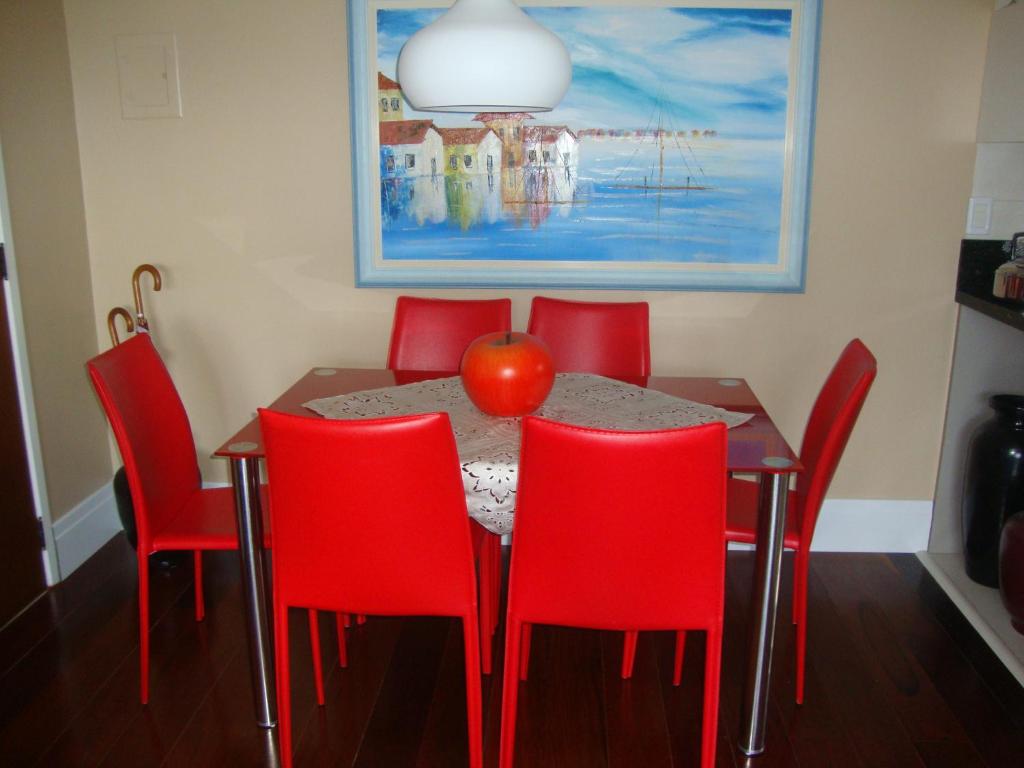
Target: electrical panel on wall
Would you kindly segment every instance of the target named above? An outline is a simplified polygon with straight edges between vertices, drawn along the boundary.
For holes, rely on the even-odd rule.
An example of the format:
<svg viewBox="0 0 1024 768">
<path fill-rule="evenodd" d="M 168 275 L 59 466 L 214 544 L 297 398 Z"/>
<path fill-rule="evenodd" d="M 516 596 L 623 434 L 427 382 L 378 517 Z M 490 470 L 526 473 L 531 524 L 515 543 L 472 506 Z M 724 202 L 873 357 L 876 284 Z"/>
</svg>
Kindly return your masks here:
<svg viewBox="0 0 1024 768">
<path fill-rule="evenodd" d="M 182 114 L 175 35 L 161 34 L 120 35 L 115 38 L 122 113 L 124 119 L 167 118 L 180 118 Z"/>
<path fill-rule="evenodd" d="M 972 197 L 969 202 L 966 232 L 969 235 L 989 235 L 991 227 L 992 198 Z"/>
</svg>

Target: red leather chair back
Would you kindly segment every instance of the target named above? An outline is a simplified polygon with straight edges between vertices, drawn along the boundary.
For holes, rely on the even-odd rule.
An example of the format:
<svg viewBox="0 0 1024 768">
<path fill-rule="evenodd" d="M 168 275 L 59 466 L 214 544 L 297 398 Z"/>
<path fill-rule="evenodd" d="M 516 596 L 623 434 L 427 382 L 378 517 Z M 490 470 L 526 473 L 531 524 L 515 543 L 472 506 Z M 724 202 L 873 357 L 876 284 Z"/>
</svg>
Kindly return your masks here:
<svg viewBox="0 0 1024 768">
<path fill-rule="evenodd" d="M 575 427 L 528 416 L 524 420 L 509 594 L 510 610 L 527 622 L 611 629 L 657 629 L 702 628 L 722 622 L 725 552 L 726 427 L 721 422 L 686 429 L 625 433 Z"/>
<path fill-rule="evenodd" d="M 188 498 L 200 488 L 201 480 L 193 438 L 186 412 L 170 376 L 148 334 L 138 334 L 87 362 L 88 373 L 113 430 L 124 464 L 134 506 L 140 552 L 150 552 L 152 539 L 183 506 Z"/>
<path fill-rule="evenodd" d="M 848 440 L 877 372 L 877 361 L 860 339 L 855 339 L 846 346 L 829 375 L 813 406 L 803 440 L 800 455 L 806 471 L 797 475 L 796 489 L 802 516 L 800 522 L 802 539 L 807 542 L 811 541 L 819 511 Z"/>
<path fill-rule="evenodd" d="M 399 296 L 396 303 L 387 367 L 392 370 L 418 370 L 458 372 L 464 351 L 475 338 L 490 332 L 511 330 L 511 300 L 506 298 L 490 300 L 448 300 Z"/>
<path fill-rule="evenodd" d="M 369 420 L 331 420 L 301 417 L 260 410 L 259 415 L 265 444 L 270 501 L 275 598 L 292 605 L 377 615 L 461 615 L 476 602 L 475 575 L 467 509 L 455 444 L 447 413 Z"/>
<path fill-rule="evenodd" d="M 556 372 L 581 372 L 609 376 L 642 377 L 651 375 L 651 361 L 649 331 L 649 305 L 645 302 L 616 303 L 567 301 L 537 296 L 533 298 L 527 332 L 536 335 L 545 341 L 552 351 Z"/>
</svg>

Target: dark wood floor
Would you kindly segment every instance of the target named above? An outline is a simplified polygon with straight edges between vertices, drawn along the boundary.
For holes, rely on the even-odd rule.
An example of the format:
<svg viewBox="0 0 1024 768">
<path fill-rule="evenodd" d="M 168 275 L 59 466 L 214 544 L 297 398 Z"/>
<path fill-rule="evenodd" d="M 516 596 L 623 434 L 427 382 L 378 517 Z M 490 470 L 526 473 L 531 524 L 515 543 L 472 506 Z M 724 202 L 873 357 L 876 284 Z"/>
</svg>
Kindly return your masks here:
<svg viewBox="0 0 1024 768">
<path fill-rule="evenodd" d="M 779 628 L 766 754 L 748 761 L 735 748 L 745 649 L 746 600 L 753 562 L 750 553 L 730 554 L 718 759 L 719 766 L 1024 766 L 1024 693 L 912 556 L 816 554 L 812 559 L 807 702 L 798 708 L 792 698 L 792 630 L 787 620 Z M 135 567 L 131 550 L 120 536 L 0 634 L 0 764 L 14 766 L 276 766 L 274 732 L 255 727 L 235 555 L 217 553 L 207 558 L 207 620 L 193 622 L 191 568 L 186 565 L 153 576 L 152 703 L 139 706 Z M 326 708 L 315 707 L 305 623 L 299 615 L 292 622 L 297 765 L 446 767 L 466 764 L 461 633 L 451 621 L 376 619 L 349 631 L 350 667 L 338 669 L 332 624 L 325 617 L 321 628 L 328 680 Z M 589 631 L 538 629 L 529 679 L 520 695 L 518 766 L 643 767 L 697 765 L 703 640 L 695 634 L 688 643 L 683 687 L 670 686 L 671 638 L 667 635 L 642 635 L 634 680 L 619 680 L 620 636 Z M 495 766 L 500 714 L 500 660 L 495 675 L 484 682 L 486 764 Z M 782 610 L 789 610 L 788 562 Z"/>
</svg>

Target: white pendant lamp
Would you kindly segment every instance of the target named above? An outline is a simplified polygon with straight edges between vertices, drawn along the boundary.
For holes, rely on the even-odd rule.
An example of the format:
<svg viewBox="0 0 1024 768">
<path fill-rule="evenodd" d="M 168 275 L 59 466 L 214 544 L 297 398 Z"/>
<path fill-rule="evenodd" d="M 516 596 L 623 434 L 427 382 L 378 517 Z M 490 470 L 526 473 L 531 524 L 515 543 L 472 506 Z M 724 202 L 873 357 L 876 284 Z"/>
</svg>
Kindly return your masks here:
<svg viewBox="0 0 1024 768">
<path fill-rule="evenodd" d="M 453 7 L 438 19 L 417 32 L 406 42 L 400 53 L 397 66 L 398 81 L 405 97 L 415 109 L 423 111 L 454 112 L 528 112 L 550 111 L 562 98 L 570 85 L 572 69 L 568 51 L 557 36 L 533 20 L 510 0 L 457 0 Z"/>
</svg>

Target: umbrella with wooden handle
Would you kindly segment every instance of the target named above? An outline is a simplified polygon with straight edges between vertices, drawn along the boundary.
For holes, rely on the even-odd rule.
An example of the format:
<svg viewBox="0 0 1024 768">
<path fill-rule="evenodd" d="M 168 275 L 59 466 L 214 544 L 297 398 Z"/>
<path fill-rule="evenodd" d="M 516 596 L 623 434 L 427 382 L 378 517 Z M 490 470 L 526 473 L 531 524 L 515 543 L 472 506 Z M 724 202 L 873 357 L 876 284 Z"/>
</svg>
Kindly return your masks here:
<svg viewBox="0 0 1024 768">
<path fill-rule="evenodd" d="M 117 346 L 120 342 L 118 334 L 116 321 L 118 317 L 124 319 L 125 329 L 128 334 L 134 333 L 135 328 L 135 324 L 130 313 L 125 309 L 121 307 L 115 307 L 108 312 L 107 321 L 108 330 L 111 340 L 113 346 Z"/>
<path fill-rule="evenodd" d="M 160 272 L 152 264 L 141 264 L 133 271 L 132 284 L 136 316 L 134 321 L 129 311 L 121 307 L 115 307 L 108 314 L 107 321 L 112 345 L 117 346 L 120 342 L 117 329 L 117 318 L 122 318 L 127 333 L 149 333 L 149 323 L 145 316 L 142 298 L 141 281 L 142 275 L 148 273 L 152 278 L 154 291 L 161 291 L 162 283 Z M 128 540 L 133 548 L 137 548 L 137 536 L 133 504 L 124 467 L 122 466 L 115 473 L 113 480 L 113 489 L 118 513 Z M 164 568 L 174 568 L 183 560 L 183 553 L 175 551 L 162 551 L 154 558 L 155 564 Z"/>
<path fill-rule="evenodd" d="M 142 275 L 147 273 L 151 275 L 153 284 L 153 291 L 160 292 L 162 285 L 161 273 L 153 265 L 146 263 L 138 266 L 133 273 L 132 280 L 136 317 L 137 332 L 149 332 L 149 325 L 145 315 L 142 298 L 141 281 Z"/>
</svg>

